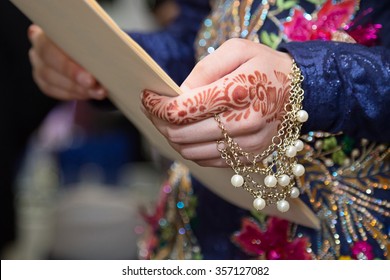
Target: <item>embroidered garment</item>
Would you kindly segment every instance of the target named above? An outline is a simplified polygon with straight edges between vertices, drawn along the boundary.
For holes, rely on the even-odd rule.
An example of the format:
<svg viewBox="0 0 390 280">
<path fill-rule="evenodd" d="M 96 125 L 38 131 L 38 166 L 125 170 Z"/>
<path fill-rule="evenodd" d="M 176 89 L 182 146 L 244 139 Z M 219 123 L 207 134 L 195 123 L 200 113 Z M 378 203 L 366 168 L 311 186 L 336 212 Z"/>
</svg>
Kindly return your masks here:
<svg viewBox="0 0 390 280">
<path fill-rule="evenodd" d="M 390 141 L 390 111 L 387 107 L 390 103 L 390 4 L 386 1 L 330 0 L 290 1 L 222 0 L 212 1 L 212 13 L 200 22 L 209 10 L 208 1 L 179 1 L 183 15 L 167 30 L 146 35 L 131 34 L 179 83 L 187 75 L 194 64 L 193 53 L 200 59 L 213 51 L 229 38 L 241 37 L 289 52 L 301 69 L 305 79 L 302 85 L 305 91 L 304 108 L 310 114 L 310 120 L 303 126 L 305 147 L 300 157 L 307 171 L 298 183 L 304 202 L 314 211 L 322 225 L 318 231 L 289 223 L 283 220 L 244 210 L 230 204 L 213 194 L 193 178 L 185 167 L 177 163 L 172 166 L 169 180 L 163 185 L 161 198 L 153 215 L 143 213 L 150 226 L 141 246 L 140 254 L 141 258 L 220 259 L 241 259 L 248 258 L 271 259 L 356 259 L 389 258 L 390 204 L 390 149 L 388 145 Z"/>
</svg>

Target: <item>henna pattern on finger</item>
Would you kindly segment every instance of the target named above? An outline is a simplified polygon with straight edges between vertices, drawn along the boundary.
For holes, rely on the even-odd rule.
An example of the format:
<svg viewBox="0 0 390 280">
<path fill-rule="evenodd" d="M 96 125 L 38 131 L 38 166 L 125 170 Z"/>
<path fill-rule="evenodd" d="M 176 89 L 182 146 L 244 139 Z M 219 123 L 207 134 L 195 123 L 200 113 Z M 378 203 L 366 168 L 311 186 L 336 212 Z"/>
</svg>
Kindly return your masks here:
<svg viewBox="0 0 390 280">
<path fill-rule="evenodd" d="M 221 104 L 227 104 L 229 100 L 222 100 L 225 98 L 221 94 L 221 90 L 216 87 L 202 91 L 190 98 L 180 101 L 180 106 L 177 99 L 175 99 L 165 104 L 166 97 L 158 95 L 149 91 L 144 92 L 142 100 L 144 107 L 151 113 L 157 117 L 173 124 L 183 124 L 192 123 L 207 118 L 211 117 L 220 112 L 225 111 L 225 107 Z"/>
<path fill-rule="evenodd" d="M 144 92 L 142 100 L 143 104 L 148 111 L 159 118 L 178 125 L 191 123 L 214 116 L 215 114 L 222 113 L 227 122 L 247 119 L 250 115 L 255 113 L 262 117 L 266 118 L 267 123 L 278 120 L 280 121 L 284 114 L 284 105 L 287 101 L 289 96 L 290 84 L 288 77 L 284 72 L 273 71 L 278 84 L 273 84 L 265 74 L 255 70 L 254 74 L 240 74 L 232 78 L 226 78 L 221 87 L 208 88 L 190 97 L 183 100 L 179 98 L 169 99 L 166 97 L 158 95 L 148 91 Z"/>
<path fill-rule="evenodd" d="M 247 75 L 241 74 L 229 81 L 225 87 L 225 92 L 232 97 L 233 102 L 243 106 L 238 110 L 227 110 L 222 116 L 226 118 L 226 122 L 229 122 L 233 120 L 238 121 L 242 119 L 247 119 L 252 112 L 259 113 L 261 117 L 266 117 L 266 122 L 269 123 L 269 122 L 282 119 L 284 111 L 284 104 L 286 103 L 289 96 L 289 80 L 286 74 L 274 70 L 274 72 L 276 79 L 280 85 L 278 87 L 273 85 L 269 80 L 266 74 L 263 74 L 256 70 L 253 75 Z"/>
</svg>

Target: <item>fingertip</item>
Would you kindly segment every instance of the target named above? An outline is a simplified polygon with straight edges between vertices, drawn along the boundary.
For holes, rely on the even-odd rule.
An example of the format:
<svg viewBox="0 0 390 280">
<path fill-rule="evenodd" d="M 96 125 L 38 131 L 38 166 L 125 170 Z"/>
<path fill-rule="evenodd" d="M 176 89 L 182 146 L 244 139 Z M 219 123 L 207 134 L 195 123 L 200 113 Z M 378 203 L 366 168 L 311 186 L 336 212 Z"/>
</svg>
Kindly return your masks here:
<svg viewBox="0 0 390 280">
<path fill-rule="evenodd" d="M 34 38 L 34 37 L 40 30 L 40 29 L 37 25 L 33 24 L 32 24 L 28 27 L 27 31 L 27 35 L 30 41 Z"/>
<path fill-rule="evenodd" d="M 83 87 L 88 88 L 92 87 L 95 83 L 95 79 L 92 76 L 92 75 L 84 71 L 80 71 L 80 72 L 76 74 L 76 80 L 79 85 Z"/>
<path fill-rule="evenodd" d="M 88 93 L 89 97 L 94 99 L 101 100 L 107 97 L 107 91 L 103 88 L 99 88 L 95 89 L 92 89 L 88 90 Z"/>
</svg>

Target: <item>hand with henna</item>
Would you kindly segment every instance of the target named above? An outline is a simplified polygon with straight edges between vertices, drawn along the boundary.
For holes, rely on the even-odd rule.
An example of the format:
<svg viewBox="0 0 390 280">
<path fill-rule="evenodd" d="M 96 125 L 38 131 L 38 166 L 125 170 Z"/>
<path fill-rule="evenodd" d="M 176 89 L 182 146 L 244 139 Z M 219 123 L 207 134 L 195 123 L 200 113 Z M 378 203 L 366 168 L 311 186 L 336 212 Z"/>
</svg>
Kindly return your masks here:
<svg viewBox="0 0 390 280">
<path fill-rule="evenodd" d="M 33 78 L 43 93 L 51 97 L 62 100 L 69 100 L 102 99 L 107 96 L 107 92 L 92 75 L 75 62 L 51 41 L 45 34 L 41 28 L 35 25 L 31 25 L 28 31 L 28 36 L 31 42 L 32 46 L 29 52 L 29 56 L 33 71 Z"/>
<path fill-rule="evenodd" d="M 292 65 L 292 59 L 288 54 L 274 50 L 263 45 L 242 39 L 232 39 L 224 43 L 221 47 L 198 63 L 188 77 L 181 86 L 183 94 L 177 97 L 167 97 L 148 91 L 143 92 L 142 101 L 147 115 L 156 127 L 167 139 L 172 147 L 186 159 L 191 160 L 202 166 L 219 167 L 228 166 L 221 157 L 217 147 L 216 141 L 222 139 L 222 133 L 213 115 L 218 114 L 230 136 L 234 138 L 244 151 L 256 154 L 260 153 L 266 149 L 277 132 L 278 127 L 284 115 L 284 106 L 289 97 L 290 84 L 289 75 Z"/>
</svg>

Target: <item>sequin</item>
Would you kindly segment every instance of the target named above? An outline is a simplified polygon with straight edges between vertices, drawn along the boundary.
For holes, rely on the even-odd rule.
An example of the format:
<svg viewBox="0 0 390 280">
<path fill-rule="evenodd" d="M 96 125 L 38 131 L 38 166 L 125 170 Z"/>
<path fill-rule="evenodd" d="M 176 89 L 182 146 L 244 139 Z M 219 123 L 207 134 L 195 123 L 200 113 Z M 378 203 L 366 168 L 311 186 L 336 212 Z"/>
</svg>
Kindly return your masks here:
<svg viewBox="0 0 390 280">
<path fill-rule="evenodd" d="M 314 235 L 311 246 L 308 250 L 315 259 L 349 259 L 353 248 L 365 248 L 355 252 L 356 258 L 368 258 L 366 247 L 358 247 L 359 242 L 370 240 L 370 246 L 375 246 L 382 250 L 382 258 L 388 257 L 390 247 L 388 238 L 390 227 L 382 219 L 390 216 L 390 203 L 382 193 L 382 199 L 377 197 L 379 193 L 389 190 L 390 159 L 390 149 L 388 145 L 370 142 L 366 140 L 356 141 L 341 134 L 334 135 L 324 132 L 312 132 L 302 137 L 306 145 L 301 156 L 306 169 L 305 176 L 297 183 L 304 193 L 302 197 L 313 210 L 321 222 L 321 229 Z M 289 40 L 284 22 L 293 22 L 294 14 L 279 6 L 283 1 L 264 1 L 254 10 L 253 0 L 240 1 L 236 0 L 215 0 L 214 5 L 214 13 L 205 20 L 197 39 L 197 59 L 201 58 L 217 49 L 227 38 L 240 37 L 257 42 L 262 42 L 275 48 L 282 40 Z M 149 248 L 149 256 L 157 258 L 175 258 L 179 255 L 184 258 L 201 258 L 201 250 L 191 230 L 191 220 L 195 215 L 196 198 L 193 196 L 188 178 L 188 170 L 176 163 L 172 168 L 170 183 L 172 190 L 169 194 L 167 206 L 164 213 L 156 213 L 156 217 L 162 215 L 167 222 L 164 226 L 153 224 L 154 236 L 151 240 L 156 242 L 156 235 L 160 238 L 155 245 Z M 262 26 L 267 23 L 276 26 L 276 33 L 262 33 Z M 312 21 L 316 12 L 311 14 L 303 12 L 304 20 Z M 310 32 L 315 33 L 321 29 L 318 24 L 312 24 Z M 304 237 L 303 229 L 299 227 L 297 237 Z M 349 69 L 350 61 L 345 61 L 343 71 Z M 329 86 L 335 87 L 341 84 L 339 79 Z M 185 207 L 180 208 L 178 203 L 185 200 Z M 282 12 L 287 12 L 287 18 L 281 19 Z M 224 246 L 215 244 L 221 251 L 225 250 Z M 351 22 L 345 22 L 344 28 L 351 26 Z M 373 36 L 377 30 L 374 26 L 371 30 Z M 326 37 L 330 34 L 319 34 Z M 258 244 L 256 237 L 253 242 Z M 268 218 L 263 217 L 264 222 Z M 364 28 L 359 30 L 368 31 Z"/>
</svg>

